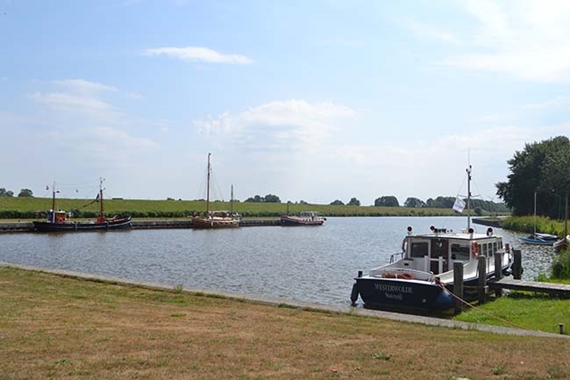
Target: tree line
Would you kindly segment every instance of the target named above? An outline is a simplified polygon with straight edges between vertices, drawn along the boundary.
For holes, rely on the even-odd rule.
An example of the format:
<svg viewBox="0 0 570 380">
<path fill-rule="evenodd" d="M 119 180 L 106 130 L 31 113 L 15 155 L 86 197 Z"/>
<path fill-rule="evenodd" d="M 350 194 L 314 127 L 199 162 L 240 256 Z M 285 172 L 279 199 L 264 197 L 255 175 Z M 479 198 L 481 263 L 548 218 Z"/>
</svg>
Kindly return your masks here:
<svg viewBox="0 0 570 380">
<path fill-rule="evenodd" d="M 33 192 L 29 189 L 21 189 L 18 195 L 18 197 L 33 197 Z M 14 192 L 10 190 L 6 190 L 5 188 L 0 188 L 0 197 L 12 197 L 14 196 Z"/>
<path fill-rule="evenodd" d="M 535 210 L 535 193 L 536 195 L 536 214 L 554 219 L 560 220 L 565 218 L 566 201 L 570 193 L 570 140 L 565 136 L 558 136 L 541 142 L 527 143 L 522 151 L 516 151 L 513 157 L 507 161 L 510 173 L 507 177 L 507 181 L 496 183 L 497 194 L 512 211 L 514 216 L 533 215 Z"/>
</svg>

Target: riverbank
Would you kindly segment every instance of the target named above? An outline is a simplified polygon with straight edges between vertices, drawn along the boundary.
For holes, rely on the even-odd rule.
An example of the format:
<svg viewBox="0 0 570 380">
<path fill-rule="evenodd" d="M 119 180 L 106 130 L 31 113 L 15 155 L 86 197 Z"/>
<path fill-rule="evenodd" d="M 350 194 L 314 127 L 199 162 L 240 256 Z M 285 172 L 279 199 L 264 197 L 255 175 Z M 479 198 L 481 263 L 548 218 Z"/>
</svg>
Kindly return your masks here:
<svg viewBox="0 0 570 380">
<path fill-rule="evenodd" d="M 563 337 L 500 335 L 468 328 L 446 328 L 415 323 L 414 317 L 405 315 L 404 322 L 378 317 L 361 310 L 347 313 L 323 310 L 306 310 L 285 305 L 185 292 L 177 288 L 167 291 L 103 281 L 87 281 L 45 273 L 0 267 L 0 301 L 3 306 L 0 310 L 0 371 L 14 379 L 70 378 L 81 379 L 148 379 L 161 378 L 184 379 L 253 378 L 289 379 L 308 378 L 320 379 L 361 377 L 412 378 L 485 378 L 506 374 L 513 378 L 567 378 L 570 374 L 568 341 Z M 441 354 L 432 360 L 434 351 Z"/>
</svg>

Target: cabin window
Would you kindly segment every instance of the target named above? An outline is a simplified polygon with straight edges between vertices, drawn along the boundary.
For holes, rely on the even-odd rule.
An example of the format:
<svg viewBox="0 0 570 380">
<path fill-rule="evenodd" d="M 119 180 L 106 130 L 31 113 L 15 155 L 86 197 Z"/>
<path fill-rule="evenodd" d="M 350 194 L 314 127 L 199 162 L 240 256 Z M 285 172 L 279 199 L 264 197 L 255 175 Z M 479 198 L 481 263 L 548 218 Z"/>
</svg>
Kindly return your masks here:
<svg viewBox="0 0 570 380">
<path fill-rule="evenodd" d="M 427 255 L 428 255 L 428 247 L 429 247 L 427 242 L 412 242 L 411 247 L 411 257 L 414 258 L 421 258 Z"/>
<path fill-rule="evenodd" d="M 487 258 L 488 254 L 488 244 L 484 243 L 483 243 L 479 245 L 480 247 L 480 255 L 486 256 Z"/>
<path fill-rule="evenodd" d="M 468 245 L 462 245 L 455 243 L 451 245 L 451 249 L 452 259 L 455 260 L 468 261 L 469 259 L 470 252 L 469 247 Z"/>
</svg>

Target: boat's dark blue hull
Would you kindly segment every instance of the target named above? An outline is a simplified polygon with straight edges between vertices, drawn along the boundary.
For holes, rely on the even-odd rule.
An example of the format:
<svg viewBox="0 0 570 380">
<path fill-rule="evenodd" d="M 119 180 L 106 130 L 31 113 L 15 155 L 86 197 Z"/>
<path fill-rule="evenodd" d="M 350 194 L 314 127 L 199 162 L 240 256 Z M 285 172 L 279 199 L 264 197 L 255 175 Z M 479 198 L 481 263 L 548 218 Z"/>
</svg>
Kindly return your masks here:
<svg viewBox="0 0 570 380">
<path fill-rule="evenodd" d="M 356 286 L 358 293 L 364 302 L 364 306 L 368 308 L 389 309 L 415 310 L 422 311 L 445 311 L 453 306 L 453 299 L 449 291 L 434 283 L 417 281 L 409 281 L 398 279 L 359 277 L 356 280 Z"/>
</svg>

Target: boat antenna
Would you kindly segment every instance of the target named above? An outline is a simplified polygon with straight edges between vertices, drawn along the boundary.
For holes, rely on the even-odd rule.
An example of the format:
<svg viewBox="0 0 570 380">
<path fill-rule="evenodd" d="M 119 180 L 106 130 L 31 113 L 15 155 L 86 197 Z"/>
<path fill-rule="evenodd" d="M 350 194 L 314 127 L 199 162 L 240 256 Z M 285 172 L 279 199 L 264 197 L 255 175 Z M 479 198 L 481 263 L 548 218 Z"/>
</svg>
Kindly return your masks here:
<svg viewBox="0 0 570 380">
<path fill-rule="evenodd" d="M 467 205 L 468 225 L 468 229 L 470 228 L 471 220 L 470 204 L 471 192 L 470 184 L 471 180 L 471 175 L 472 167 L 470 164 L 469 166 L 466 170 L 467 174 Z"/>
</svg>

